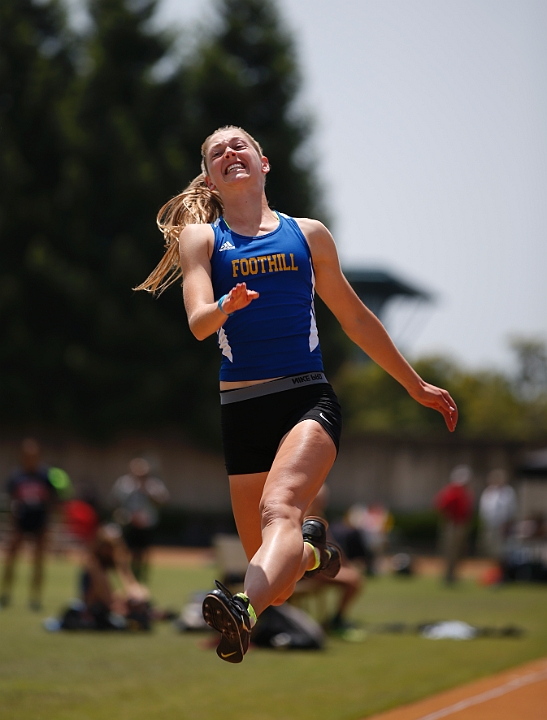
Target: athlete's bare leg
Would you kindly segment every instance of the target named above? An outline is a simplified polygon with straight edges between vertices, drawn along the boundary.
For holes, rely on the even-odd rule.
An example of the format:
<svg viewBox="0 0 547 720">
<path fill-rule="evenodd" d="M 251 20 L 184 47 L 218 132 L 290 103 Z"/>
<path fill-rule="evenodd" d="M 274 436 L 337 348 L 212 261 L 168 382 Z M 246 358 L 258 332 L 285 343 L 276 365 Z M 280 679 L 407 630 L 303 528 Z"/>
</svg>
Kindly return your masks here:
<svg viewBox="0 0 547 720">
<path fill-rule="evenodd" d="M 230 476 L 230 487 L 233 512 L 239 536 L 249 562 L 262 546 L 262 526 L 260 509 L 264 486 L 268 476 L 267 472 L 260 473 Z M 303 545 L 302 559 L 299 574 L 300 578 L 308 568 L 310 568 L 315 560 L 314 554 L 309 547 Z M 292 594 L 292 590 L 284 592 L 270 604 L 275 605 L 281 604 Z"/>
<path fill-rule="evenodd" d="M 322 427 L 314 420 L 306 420 L 297 424 L 284 438 L 269 473 L 231 476 L 230 481 L 233 507 L 239 534 L 250 561 L 245 580 L 245 591 L 258 616 L 269 605 L 281 603 L 292 594 L 294 586 L 306 570 L 313 566 L 315 559 L 312 549 L 303 543 L 301 526 L 307 509 L 324 482 L 336 456 L 335 444 Z"/>
</svg>

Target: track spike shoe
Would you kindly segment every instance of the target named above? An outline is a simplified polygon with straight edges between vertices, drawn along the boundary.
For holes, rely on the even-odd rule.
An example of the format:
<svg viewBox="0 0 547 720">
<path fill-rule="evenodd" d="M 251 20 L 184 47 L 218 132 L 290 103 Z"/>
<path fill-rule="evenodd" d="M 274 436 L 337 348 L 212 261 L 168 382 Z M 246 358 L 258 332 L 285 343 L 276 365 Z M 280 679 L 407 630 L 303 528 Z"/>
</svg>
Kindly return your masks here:
<svg viewBox="0 0 547 720">
<path fill-rule="evenodd" d="M 339 547 L 332 543 L 327 543 L 325 550 L 325 554 L 329 556 L 324 562 L 322 561 L 319 569 L 321 574 L 332 579 L 338 574 L 341 566 L 341 552 Z"/>
<path fill-rule="evenodd" d="M 326 520 L 320 517 L 313 516 L 309 516 L 304 519 L 302 527 L 302 533 L 304 541 L 309 543 L 315 547 L 319 552 L 320 556 L 320 564 L 317 568 L 305 572 L 304 577 L 312 577 L 320 573 L 326 577 L 333 578 L 337 575 L 341 565 L 341 551 L 335 544 L 327 542 L 327 534 L 328 524 Z"/>
<path fill-rule="evenodd" d="M 251 629 L 251 622 L 249 613 L 247 609 L 248 605 L 242 596 L 234 595 L 219 581 L 215 581 L 217 588 L 206 595 L 202 605 L 203 616 L 207 624 L 221 633 L 221 639 L 216 651 L 220 658 L 231 663 L 240 663 L 248 649 Z"/>
</svg>

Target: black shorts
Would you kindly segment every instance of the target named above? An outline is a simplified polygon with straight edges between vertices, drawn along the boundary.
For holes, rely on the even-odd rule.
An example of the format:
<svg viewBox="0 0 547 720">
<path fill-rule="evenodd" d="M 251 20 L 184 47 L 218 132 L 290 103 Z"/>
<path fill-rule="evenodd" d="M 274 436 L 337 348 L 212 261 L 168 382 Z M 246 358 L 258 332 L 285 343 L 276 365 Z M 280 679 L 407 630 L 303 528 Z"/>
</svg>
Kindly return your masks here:
<svg viewBox="0 0 547 720">
<path fill-rule="evenodd" d="M 229 475 L 265 472 L 270 470 L 280 443 L 285 434 L 301 421 L 311 419 L 317 421 L 330 436 L 338 453 L 342 422 L 340 405 L 334 391 L 321 372 L 310 372 L 240 389 L 221 392 L 221 426 L 226 468 Z"/>
</svg>

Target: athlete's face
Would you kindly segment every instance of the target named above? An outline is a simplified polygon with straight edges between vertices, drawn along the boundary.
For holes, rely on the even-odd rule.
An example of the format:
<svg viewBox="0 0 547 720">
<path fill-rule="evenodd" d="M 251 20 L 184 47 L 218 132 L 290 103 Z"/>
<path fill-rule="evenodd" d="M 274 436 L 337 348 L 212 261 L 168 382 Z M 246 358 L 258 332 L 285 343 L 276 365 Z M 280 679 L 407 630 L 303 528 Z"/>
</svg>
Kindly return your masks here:
<svg viewBox="0 0 547 720">
<path fill-rule="evenodd" d="M 265 176 L 270 170 L 267 158 L 260 155 L 245 133 L 234 129 L 220 131 L 212 135 L 205 149 L 205 162 L 207 170 L 206 180 L 209 188 L 218 190 L 221 194 L 224 188 L 253 180 L 259 180 L 263 187 Z"/>
</svg>

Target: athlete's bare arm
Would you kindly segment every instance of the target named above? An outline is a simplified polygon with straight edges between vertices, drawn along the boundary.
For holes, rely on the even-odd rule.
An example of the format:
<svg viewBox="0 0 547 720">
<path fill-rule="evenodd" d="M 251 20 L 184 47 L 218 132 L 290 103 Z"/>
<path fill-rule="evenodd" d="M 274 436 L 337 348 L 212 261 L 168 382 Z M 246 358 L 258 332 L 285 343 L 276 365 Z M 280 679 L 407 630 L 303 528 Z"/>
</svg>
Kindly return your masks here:
<svg viewBox="0 0 547 720">
<path fill-rule="evenodd" d="M 413 369 L 397 349 L 380 321 L 360 300 L 341 271 L 337 250 L 332 236 L 325 226 L 318 221 L 309 219 L 298 219 L 298 223 L 308 241 L 313 259 L 317 292 L 339 321 L 346 334 L 379 365 L 403 385 L 409 394 L 421 404 L 436 410 L 442 414 L 450 432 L 455 429 L 458 415 L 456 405 L 447 391 L 425 382 Z"/>
<path fill-rule="evenodd" d="M 214 245 L 214 232 L 209 224 L 192 224 L 185 227 L 182 231 L 179 238 L 180 257 L 183 276 L 183 296 L 190 329 L 197 339 L 202 340 L 219 330 L 226 320 L 228 314 L 245 307 L 260 295 L 256 292 L 248 289 L 245 283 L 239 283 L 232 288 L 223 303 L 223 313 L 219 308 L 214 296 L 211 278 L 211 258 Z"/>
</svg>

